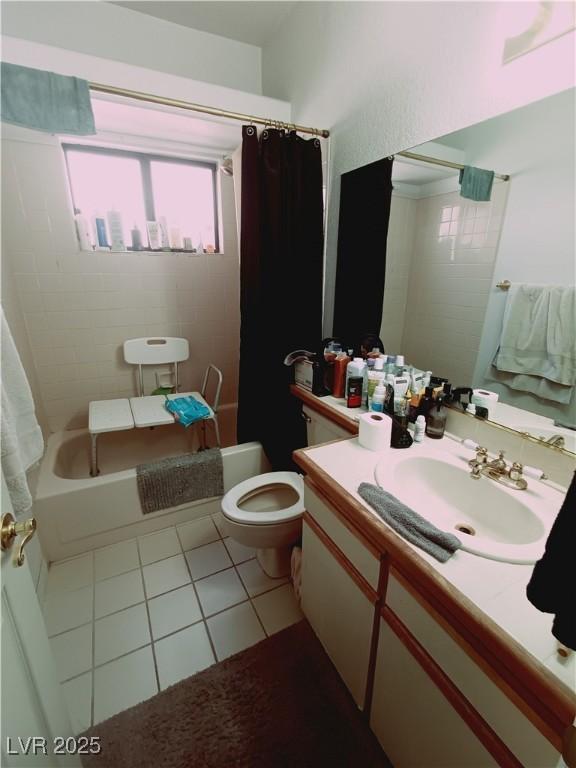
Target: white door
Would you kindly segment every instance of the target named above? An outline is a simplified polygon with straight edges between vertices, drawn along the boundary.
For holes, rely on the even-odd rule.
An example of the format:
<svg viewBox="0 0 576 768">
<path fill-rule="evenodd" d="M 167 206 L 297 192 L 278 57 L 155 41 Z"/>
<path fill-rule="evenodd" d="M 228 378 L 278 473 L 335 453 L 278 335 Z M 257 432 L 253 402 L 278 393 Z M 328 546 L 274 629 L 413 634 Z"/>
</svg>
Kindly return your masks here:
<svg viewBox="0 0 576 768">
<path fill-rule="evenodd" d="M 81 766 L 80 759 L 76 753 L 79 746 L 73 736 L 69 717 L 57 677 L 55 665 L 27 560 L 19 567 L 14 566 L 14 557 L 20 541 L 19 537 L 13 540 L 12 547 L 1 552 L 1 751 L 2 765 L 7 768 L 27 766 L 34 768 L 38 766 Z M 3 475 L 1 481 L 2 514 L 13 511 Z"/>
</svg>

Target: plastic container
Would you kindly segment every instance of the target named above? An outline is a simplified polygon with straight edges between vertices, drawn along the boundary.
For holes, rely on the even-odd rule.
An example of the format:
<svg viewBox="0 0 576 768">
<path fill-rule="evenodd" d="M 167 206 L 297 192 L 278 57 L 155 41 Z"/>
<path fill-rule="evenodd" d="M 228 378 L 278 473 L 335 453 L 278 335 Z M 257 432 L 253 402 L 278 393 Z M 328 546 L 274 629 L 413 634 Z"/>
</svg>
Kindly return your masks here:
<svg viewBox="0 0 576 768">
<path fill-rule="evenodd" d="M 426 421 L 424 415 L 419 415 L 416 419 L 415 423 L 414 434 L 413 438 L 414 442 L 419 443 L 423 441 L 425 432 L 426 425 Z"/>
<path fill-rule="evenodd" d="M 340 352 L 336 357 L 334 361 L 334 373 L 332 395 L 337 398 L 345 398 L 346 390 L 347 367 L 350 361 L 349 356 L 344 352 Z"/>
<path fill-rule="evenodd" d="M 346 371 L 346 394 L 348 394 L 348 386 L 350 378 L 356 378 L 361 377 L 364 381 L 366 366 L 365 361 L 360 357 L 354 357 L 348 364 Z M 362 389 L 364 393 L 364 384 Z"/>
<path fill-rule="evenodd" d="M 371 397 L 370 410 L 373 411 L 382 413 L 384 410 L 384 404 L 386 393 L 386 387 L 382 382 L 376 386 L 374 391 Z"/>
<path fill-rule="evenodd" d="M 347 389 L 347 408 L 359 408 L 362 404 L 362 396 L 364 379 L 360 376 L 352 376 L 348 378 Z"/>
<path fill-rule="evenodd" d="M 386 375 L 384 371 L 384 362 L 382 358 L 375 358 L 373 369 L 368 372 L 367 395 L 367 405 L 368 409 L 371 409 L 371 403 L 374 392 L 379 385 L 384 383 L 385 377 Z"/>
<path fill-rule="evenodd" d="M 426 426 L 425 435 L 434 439 L 439 439 L 443 438 L 444 434 L 447 417 L 447 410 L 443 404 L 442 398 L 438 397 L 426 418 Z"/>
</svg>

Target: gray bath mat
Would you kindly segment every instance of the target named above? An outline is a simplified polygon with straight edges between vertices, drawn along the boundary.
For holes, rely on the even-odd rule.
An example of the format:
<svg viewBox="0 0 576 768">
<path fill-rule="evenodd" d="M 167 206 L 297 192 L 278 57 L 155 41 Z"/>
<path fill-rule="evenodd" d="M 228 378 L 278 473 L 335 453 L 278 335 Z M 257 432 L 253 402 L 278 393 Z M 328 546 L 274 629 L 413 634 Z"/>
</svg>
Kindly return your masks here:
<svg viewBox="0 0 576 768">
<path fill-rule="evenodd" d="M 143 514 L 151 513 L 159 510 L 177 506 L 201 499 L 219 496 L 224 494 L 222 454 L 218 447 L 201 452 L 163 459 L 145 464 L 140 464 L 136 468 L 138 490 Z"/>
</svg>

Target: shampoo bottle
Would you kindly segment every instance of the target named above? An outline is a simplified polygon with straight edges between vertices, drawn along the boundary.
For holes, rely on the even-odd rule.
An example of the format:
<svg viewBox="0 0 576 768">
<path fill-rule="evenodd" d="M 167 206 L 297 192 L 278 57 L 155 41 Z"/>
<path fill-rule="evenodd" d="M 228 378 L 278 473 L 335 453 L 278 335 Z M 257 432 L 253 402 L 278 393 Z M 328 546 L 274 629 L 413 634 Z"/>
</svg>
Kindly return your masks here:
<svg viewBox="0 0 576 768">
<path fill-rule="evenodd" d="M 377 387 L 384 382 L 385 375 L 384 370 L 384 362 L 382 358 L 375 358 L 373 369 L 368 372 L 367 401 L 367 405 L 368 409 L 371 409 L 371 403 L 372 397 Z"/>
<path fill-rule="evenodd" d="M 386 392 L 386 388 L 383 383 L 379 383 L 376 387 L 370 399 L 370 410 L 377 412 L 384 412 L 384 403 Z"/>
<path fill-rule="evenodd" d="M 333 388 L 332 393 L 335 398 L 344 398 L 346 393 L 346 370 L 351 358 L 344 352 L 339 352 L 334 361 L 334 369 Z"/>
</svg>

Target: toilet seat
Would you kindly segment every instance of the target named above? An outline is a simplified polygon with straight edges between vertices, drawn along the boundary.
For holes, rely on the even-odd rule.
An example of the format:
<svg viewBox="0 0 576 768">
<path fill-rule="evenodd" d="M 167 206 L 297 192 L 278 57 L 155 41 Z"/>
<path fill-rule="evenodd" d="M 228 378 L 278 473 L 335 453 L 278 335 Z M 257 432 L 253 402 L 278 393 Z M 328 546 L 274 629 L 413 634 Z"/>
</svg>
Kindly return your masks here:
<svg viewBox="0 0 576 768">
<path fill-rule="evenodd" d="M 261 474 L 241 482 L 228 491 L 223 498 L 221 506 L 224 516 L 234 522 L 246 525 L 271 525 L 290 521 L 302 516 L 304 512 L 304 482 L 302 476 L 294 472 L 281 471 Z M 245 497 L 259 492 L 272 485 L 283 485 L 291 487 L 298 495 L 298 501 L 289 507 L 277 510 L 265 511 L 253 511 L 240 509 L 238 505 Z"/>
</svg>

